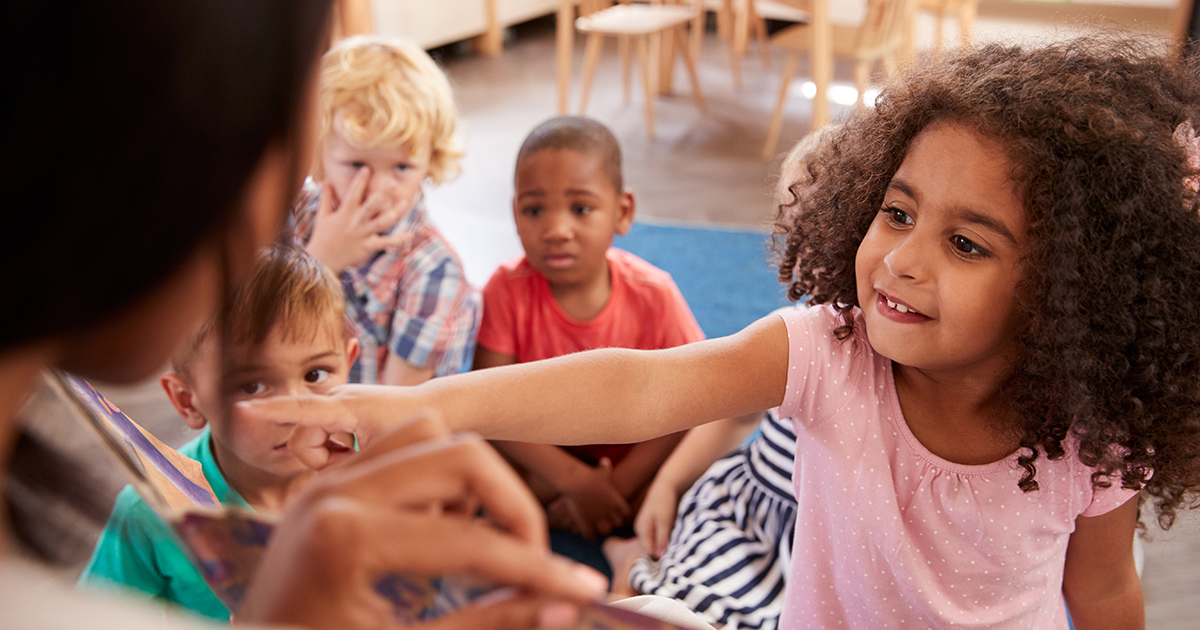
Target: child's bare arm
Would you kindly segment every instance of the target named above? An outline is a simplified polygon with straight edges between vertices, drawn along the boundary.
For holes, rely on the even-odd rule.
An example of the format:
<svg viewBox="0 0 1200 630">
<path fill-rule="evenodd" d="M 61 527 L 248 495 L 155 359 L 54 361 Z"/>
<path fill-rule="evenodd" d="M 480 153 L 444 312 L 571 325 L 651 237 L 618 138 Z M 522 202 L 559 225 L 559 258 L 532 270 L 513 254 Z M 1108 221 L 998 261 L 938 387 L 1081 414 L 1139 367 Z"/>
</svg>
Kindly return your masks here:
<svg viewBox="0 0 1200 630">
<path fill-rule="evenodd" d="M 434 368 L 430 366 L 419 368 L 409 363 L 397 355 L 389 354 L 385 361 L 380 382 L 387 385 L 401 385 L 405 386 L 418 385 L 431 379 L 434 374 Z"/>
<path fill-rule="evenodd" d="M 306 426 L 315 430 L 297 429 L 290 444 L 298 451 L 313 451 L 325 443 L 324 431 L 353 430 L 368 443 L 373 434 L 425 407 L 438 410 L 457 431 L 475 431 L 488 438 L 556 444 L 584 444 L 640 442 L 723 418 L 778 406 L 783 400 L 787 380 L 788 346 L 786 327 L 780 317 L 771 314 L 735 335 L 657 351 L 610 349 L 582 352 L 562 357 L 434 379 L 417 387 L 342 386 L 328 396 L 281 397 L 237 404 L 239 413 L 278 423 Z M 564 417 L 578 418 L 576 422 L 561 422 Z"/>
<path fill-rule="evenodd" d="M 579 533 L 588 538 L 607 533 L 628 519 L 632 511 L 628 502 L 613 483 L 610 465 L 593 467 L 581 461 L 561 448 L 552 445 L 497 441 L 492 445 L 519 470 L 550 486 L 555 496 L 537 496 L 546 505 L 561 497 L 568 497 L 578 507 Z"/>
<path fill-rule="evenodd" d="M 637 505 L 657 472 L 683 438 L 686 432 L 678 432 L 636 444 L 621 462 L 614 467 L 613 478 L 614 485 L 632 505 Z"/>
<path fill-rule="evenodd" d="M 1076 518 L 1076 531 L 1071 535 L 1066 557 L 1063 588 L 1068 608 L 1075 628 L 1079 630 L 1114 629 L 1138 629 L 1146 627 L 1143 597 L 1133 558 L 1132 546 L 1137 516 L 1138 502 L 1135 496 L 1118 508 L 1100 516 Z"/>
<path fill-rule="evenodd" d="M 734 449 L 748 436 L 762 419 L 763 411 L 724 419 L 691 429 L 666 460 L 649 486 L 644 500 L 636 516 L 634 526 L 639 538 L 655 557 L 661 556 L 667 545 L 674 523 L 680 498 L 714 462 Z"/>
</svg>

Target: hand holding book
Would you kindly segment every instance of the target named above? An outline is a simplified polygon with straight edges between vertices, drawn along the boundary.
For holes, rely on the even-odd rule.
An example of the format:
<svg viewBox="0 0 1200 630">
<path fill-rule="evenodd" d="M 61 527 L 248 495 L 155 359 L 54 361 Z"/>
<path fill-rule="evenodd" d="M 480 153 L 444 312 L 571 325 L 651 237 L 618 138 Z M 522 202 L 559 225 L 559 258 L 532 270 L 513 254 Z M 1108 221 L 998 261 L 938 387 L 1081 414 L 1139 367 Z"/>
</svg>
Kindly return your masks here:
<svg viewBox="0 0 1200 630">
<path fill-rule="evenodd" d="M 70 398 L 129 473 L 136 490 L 173 529 L 210 586 L 241 622 L 285 623 L 312 628 L 388 627 L 421 623 L 428 627 L 498 628 L 563 627 L 617 630 L 671 630 L 679 628 L 653 618 L 599 603 L 607 582 L 593 571 L 549 553 L 544 520 L 534 498 L 497 453 L 476 435 L 450 434 L 444 423 L 426 414 L 379 433 L 365 450 L 328 467 L 290 501 L 280 517 L 218 506 L 197 464 L 156 440 L 82 380 L 59 372 L 51 380 Z"/>
</svg>

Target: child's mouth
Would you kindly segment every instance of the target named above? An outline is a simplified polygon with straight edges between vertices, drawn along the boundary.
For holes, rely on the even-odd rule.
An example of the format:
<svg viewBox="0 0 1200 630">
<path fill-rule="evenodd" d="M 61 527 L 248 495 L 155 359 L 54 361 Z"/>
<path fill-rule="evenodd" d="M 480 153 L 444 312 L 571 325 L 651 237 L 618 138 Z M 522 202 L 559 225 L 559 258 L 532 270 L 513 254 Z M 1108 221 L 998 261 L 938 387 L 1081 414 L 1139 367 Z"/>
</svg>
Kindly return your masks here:
<svg viewBox="0 0 1200 630">
<path fill-rule="evenodd" d="M 543 260 L 548 267 L 555 269 L 562 269 L 568 267 L 573 264 L 575 257 L 569 254 L 553 254 L 549 255 L 546 255 Z"/>
<path fill-rule="evenodd" d="M 898 321 L 907 322 L 911 322 L 924 321 L 930 318 L 909 306 L 898 301 L 894 301 L 884 294 L 878 292 L 878 305 L 881 310 L 882 314 Z"/>
</svg>

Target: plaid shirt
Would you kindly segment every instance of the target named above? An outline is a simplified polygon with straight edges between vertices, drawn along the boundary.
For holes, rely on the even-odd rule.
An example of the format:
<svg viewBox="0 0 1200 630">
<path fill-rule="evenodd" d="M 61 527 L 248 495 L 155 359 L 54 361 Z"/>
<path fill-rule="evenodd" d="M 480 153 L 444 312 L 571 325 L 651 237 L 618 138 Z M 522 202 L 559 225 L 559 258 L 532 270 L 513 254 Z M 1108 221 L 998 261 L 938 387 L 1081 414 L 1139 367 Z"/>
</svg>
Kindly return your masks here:
<svg viewBox="0 0 1200 630">
<path fill-rule="evenodd" d="M 480 319 L 481 299 L 478 290 L 467 283 L 460 260 L 450 246 L 427 218 L 422 196 L 418 196 L 411 209 L 391 231 L 409 233 L 409 239 L 402 244 L 380 252 L 362 266 L 345 270 L 340 275 L 351 329 L 361 342 L 361 353 L 350 373 L 350 382 L 377 383 L 388 354 L 393 353 L 417 368 L 432 367 L 437 377 L 470 369 Z M 320 187 L 310 180 L 305 183 L 290 217 L 295 240 L 303 246 L 311 237 L 319 205 Z"/>
</svg>

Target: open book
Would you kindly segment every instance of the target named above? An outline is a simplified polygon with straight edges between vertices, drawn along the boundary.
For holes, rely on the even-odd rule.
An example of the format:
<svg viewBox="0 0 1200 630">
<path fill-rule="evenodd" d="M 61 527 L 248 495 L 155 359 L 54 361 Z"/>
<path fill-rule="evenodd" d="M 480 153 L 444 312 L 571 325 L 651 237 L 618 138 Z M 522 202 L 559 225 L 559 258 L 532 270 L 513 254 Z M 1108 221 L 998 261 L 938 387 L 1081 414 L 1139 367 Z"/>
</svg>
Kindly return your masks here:
<svg viewBox="0 0 1200 630">
<path fill-rule="evenodd" d="M 197 461 L 182 455 L 140 427 L 84 380 L 58 370 L 47 374 L 47 381 L 60 395 L 72 402 L 79 415 L 97 434 L 128 475 L 130 484 L 177 536 L 180 543 L 218 598 L 235 614 L 275 526 L 274 516 L 219 504 Z M 397 620 L 406 623 L 432 619 L 467 605 L 495 590 L 470 579 L 389 574 L 377 577 L 374 590 L 393 603 Z M 677 626 L 637 613 L 600 603 L 586 605 L 572 630 L 684 630 Z"/>
</svg>

